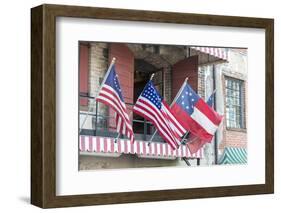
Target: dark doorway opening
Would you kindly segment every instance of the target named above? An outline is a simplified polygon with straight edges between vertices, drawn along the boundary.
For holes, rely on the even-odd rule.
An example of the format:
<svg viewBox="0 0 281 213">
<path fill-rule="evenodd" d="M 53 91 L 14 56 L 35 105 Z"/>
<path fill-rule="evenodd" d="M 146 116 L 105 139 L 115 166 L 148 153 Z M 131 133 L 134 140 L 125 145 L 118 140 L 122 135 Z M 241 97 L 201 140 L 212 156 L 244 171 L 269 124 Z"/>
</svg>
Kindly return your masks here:
<svg viewBox="0 0 281 213">
<path fill-rule="evenodd" d="M 134 84 L 134 103 L 136 102 L 139 96 L 143 90 L 145 86 L 149 80 L 152 74 L 154 73 L 155 75 L 152 81 L 157 89 L 161 96 L 163 96 L 163 87 L 164 89 L 163 80 L 163 68 L 157 68 L 151 64 L 142 59 L 135 59 L 135 63 Z M 144 140 L 148 139 L 150 138 L 146 138 L 146 135 L 152 135 L 155 129 L 152 124 L 148 122 L 142 117 L 134 113 L 133 117 L 134 121 L 133 126 L 134 133 L 138 134 L 142 134 Z"/>
</svg>

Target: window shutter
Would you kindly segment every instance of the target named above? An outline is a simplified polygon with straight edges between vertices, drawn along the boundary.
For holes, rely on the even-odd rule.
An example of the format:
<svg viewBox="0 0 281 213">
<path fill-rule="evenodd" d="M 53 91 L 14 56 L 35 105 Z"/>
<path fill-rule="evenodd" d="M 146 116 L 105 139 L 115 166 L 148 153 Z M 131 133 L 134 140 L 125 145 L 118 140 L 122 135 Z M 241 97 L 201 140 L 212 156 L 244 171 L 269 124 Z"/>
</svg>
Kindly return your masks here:
<svg viewBox="0 0 281 213">
<path fill-rule="evenodd" d="M 198 56 L 192 56 L 187 58 L 180 61 L 173 65 L 172 70 L 172 100 L 173 100 L 183 83 L 186 77 L 188 77 L 188 82 L 193 89 L 197 92 L 198 90 Z"/>
<path fill-rule="evenodd" d="M 80 95 L 88 95 L 88 81 L 89 63 L 89 48 L 87 45 L 83 44 L 79 44 L 79 66 L 80 86 L 79 91 Z M 85 106 L 87 105 L 88 101 L 88 99 L 80 96 L 80 105 Z"/>
<path fill-rule="evenodd" d="M 133 104 L 134 84 L 134 56 L 131 50 L 124 44 L 112 43 L 109 48 L 109 64 L 114 56 L 116 59 L 115 66 L 118 77 L 122 91 L 122 93 L 125 103 L 129 103 Z M 114 129 L 114 132 L 116 127 L 115 124 L 115 119 L 110 119 L 109 122 L 109 129 Z M 126 104 L 126 106 L 131 120 L 132 118 L 132 114 L 130 115 L 133 106 L 131 105 Z M 109 109 L 109 115 L 110 117 L 114 117 L 115 113 L 112 109 Z"/>
</svg>

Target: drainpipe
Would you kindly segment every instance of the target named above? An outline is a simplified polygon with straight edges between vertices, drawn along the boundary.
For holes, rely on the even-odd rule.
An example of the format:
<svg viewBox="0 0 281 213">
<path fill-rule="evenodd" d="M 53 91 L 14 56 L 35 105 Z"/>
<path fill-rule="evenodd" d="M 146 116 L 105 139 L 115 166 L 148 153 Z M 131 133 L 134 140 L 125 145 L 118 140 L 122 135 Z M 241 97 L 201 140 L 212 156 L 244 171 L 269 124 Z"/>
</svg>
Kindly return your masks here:
<svg viewBox="0 0 281 213">
<path fill-rule="evenodd" d="M 217 131 L 214 136 L 214 161 L 217 166 L 218 163 L 218 142 Z M 214 63 L 212 66 L 213 83 L 213 91 L 217 90 L 216 89 L 216 69 Z M 214 109 L 216 112 L 216 96 L 217 92 L 214 96 Z"/>
</svg>

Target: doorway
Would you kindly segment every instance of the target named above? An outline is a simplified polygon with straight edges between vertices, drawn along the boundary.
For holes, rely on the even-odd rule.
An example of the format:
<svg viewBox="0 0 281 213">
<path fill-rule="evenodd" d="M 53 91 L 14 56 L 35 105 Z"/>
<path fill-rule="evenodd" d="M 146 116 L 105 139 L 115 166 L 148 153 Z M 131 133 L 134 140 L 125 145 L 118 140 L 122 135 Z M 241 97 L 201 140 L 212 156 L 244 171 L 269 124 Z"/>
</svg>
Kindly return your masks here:
<svg viewBox="0 0 281 213">
<path fill-rule="evenodd" d="M 142 59 L 135 59 L 135 63 L 134 83 L 134 98 L 133 96 L 134 103 L 136 102 L 139 96 L 148 82 L 150 78 L 153 73 L 155 74 L 153 79 L 152 81 L 161 96 L 163 97 L 164 88 L 163 73 L 163 68 L 157 68 L 151 64 Z M 133 129 L 135 134 L 140 134 L 143 140 L 149 139 L 145 136 L 149 135 L 152 135 L 155 129 L 152 124 L 148 122 L 142 117 L 134 113 L 133 117 L 134 121 L 133 125 Z"/>
</svg>

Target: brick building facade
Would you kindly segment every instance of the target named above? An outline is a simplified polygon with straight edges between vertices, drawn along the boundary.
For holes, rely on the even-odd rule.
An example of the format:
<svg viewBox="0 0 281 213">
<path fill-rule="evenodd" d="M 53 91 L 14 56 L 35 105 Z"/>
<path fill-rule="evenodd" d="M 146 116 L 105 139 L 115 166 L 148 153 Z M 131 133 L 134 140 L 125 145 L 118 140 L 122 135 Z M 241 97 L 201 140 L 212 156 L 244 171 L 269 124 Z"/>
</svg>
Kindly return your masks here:
<svg viewBox="0 0 281 213">
<path fill-rule="evenodd" d="M 209 97 L 216 87 L 216 110 L 221 114 L 225 115 L 225 118 L 217 133 L 213 143 L 207 144 L 204 148 L 204 157 L 201 161 L 201 165 L 209 165 L 215 163 L 215 155 L 219 156 L 226 146 L 246 147 L 247 143 L 246 125 L 247 117 L 246 107 L 247 103 L 247 55 L 245 50 L 225 49 L 228 54 L 227 61 L 214 55 L 184 46 L 128 44 L 86 42 L 88 43 L 80 43 L 79 61 L 80 81 L 80 127 L 83 134 L 97 135 L 97 131 L 103 131 L 105 128 L 108 136 L 115 137 L 116 133 L 115 131 L 114 112 L 106 106 L 101 104 L 97 105 L 92 97 L 96 97 L 97 93 L 106 71 L 113 57 L 116 57 L 116 68 L 125 101 L 129 112 L 131 111 L 133 105 L 152 73 L 156 73 L 153 80 L 156 87 L 165 100 L 170 104 L 186 77 L 189 77 L 188 82 L 199 95 L 205 99 Z M 138 167 L 138 163 L 143 166 L 165 166 L 186 165 L 181 159 L 167 160 L 160 159 L 156 161 L 134 157 L 121 156 L 120 161 L 118 162 L 109 157 L 97 156 L 88 156 L 80 155 L 80 169 L 131 167 Z M 146 134 L 143 134 L 144 123 L 133 122 L 133 126 L 137 139 L 148 140 L 155 130 L 152 125 L 146 124 Z M 232 80 L 238 84 L 240 89 L 234 91 L 235 94 L 239 92 L 239 98 L 240 108 L 234 107 L 226 92 L 233 88 L 228 86 L 233 84 L 235 89 L 236 83 L 232 83 Z M 132 113 L 129 113 L 131 120 L 145 120 Z M 237 127 L 236 108 L 240 110 L 239 118 L 241 123 Z M 162 138 L 156 137 L 156 141 Z M 218 151 L 218 153 L 215 152 L 215 147 Z M 122 159 L 126 158 L 126 163 Z M 94 115 L 98 113 L 98 117 Z"/>
<path fill-rule="evenodd" d="M 244 49 L 228 49 L 228 61 L 223 63 L 213 63 L 199 66 L 199 81 L 201 81 L 201 88 L 199 85 L 199 94 L 203 97 L 205 93 L 205 98 L 209 97 L 215 87 L 216 89 L 216 111 L 223 115 L 224 115 L 224 119 L 217 133 L 215 138 L 218 150 L 217 157 L 218 160 L 226 147 L 231 147 L 248 149 L 247 148 L 247 101 L 247 51 Z M 227 93 L 226 82 L 228 81 L 238 81 L 241 86 L 241 92 L 240 97 L 241 105 L 241 116 L 240 121 L 241 125 L 234 127 L 226 122 L 230 119 L 229 113 L 227 113 Z M 206 151 L 204 152 L 210 152 L 208 157 L 206 153 L 206 158 L 210 157 L 209 165 L 215 163 L 215 152 L 214 154 L 215 146 L 214 148 L 215 143 L 211 143 L 213 144 L 209 144 L 205 147 Z"/>
</svg>

